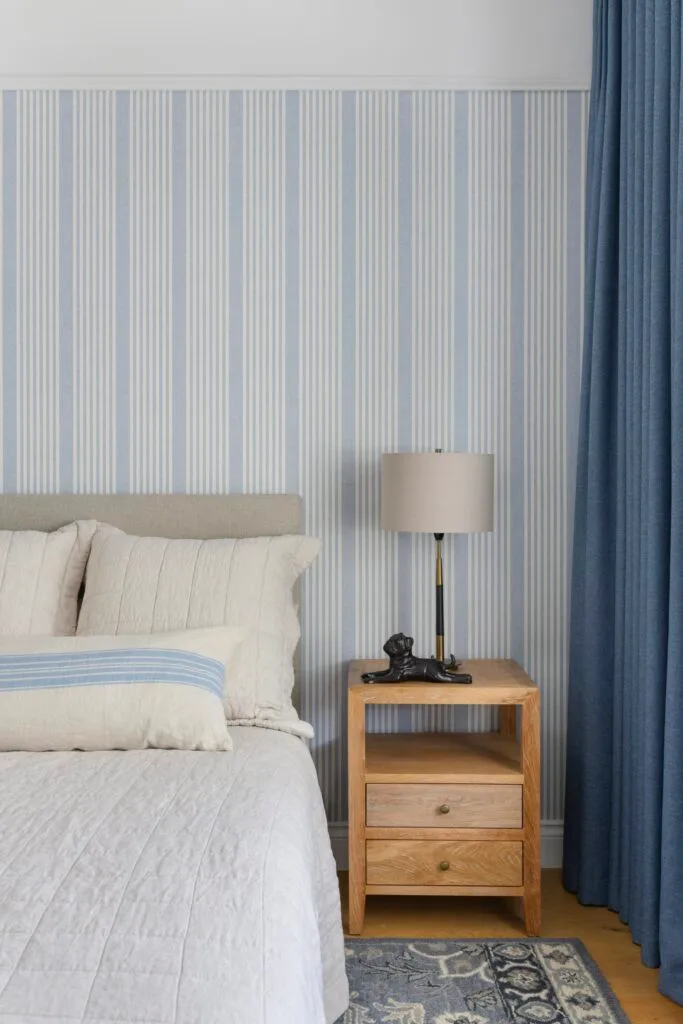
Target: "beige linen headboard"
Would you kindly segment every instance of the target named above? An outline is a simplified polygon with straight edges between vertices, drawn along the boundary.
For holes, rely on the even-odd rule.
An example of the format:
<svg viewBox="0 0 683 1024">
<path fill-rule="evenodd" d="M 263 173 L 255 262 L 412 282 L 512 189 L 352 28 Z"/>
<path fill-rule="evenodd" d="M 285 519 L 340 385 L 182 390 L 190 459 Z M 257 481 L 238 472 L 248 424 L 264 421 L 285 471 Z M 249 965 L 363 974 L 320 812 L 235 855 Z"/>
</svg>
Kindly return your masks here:
<svg viewBox="0 0 683 1024">
<path fill-rule="evenodd" d="M 0 495 L 0 530 L 53 530 L 76 519 L 95 519 L 109 523 L 132 535 L 200 539 L 297 534 L 301 532 L 301 498 L 297 495 L 284 494 L 268 495 L 95 495 L 62 494 L 58 495 Z"/>
<path fill-rule="evenodd" d="M 51 531 L 77 519 L 96 519 L 117 527 L 132 535 L 201 539 L 297 534 L 301 532 L 302 504 L 300 496 L 288 494 L 260 495 L 95 495 L 61 494 L 57 495 L 0 495 L 0 530 L 28 530 Z M 298 708 L 298 651 L 294 669 L 297 677 L 294 702 Z"/>
</svg>

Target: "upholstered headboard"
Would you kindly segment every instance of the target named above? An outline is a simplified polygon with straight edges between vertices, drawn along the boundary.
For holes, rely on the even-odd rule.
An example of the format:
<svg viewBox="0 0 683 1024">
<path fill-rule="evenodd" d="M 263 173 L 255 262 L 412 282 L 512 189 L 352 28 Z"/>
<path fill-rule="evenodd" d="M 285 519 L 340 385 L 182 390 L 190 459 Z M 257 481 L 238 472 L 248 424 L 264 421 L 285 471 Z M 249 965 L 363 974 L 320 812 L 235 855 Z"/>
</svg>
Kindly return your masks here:
<svg viewBox="0 0 683 1024">
<path fill-rule="evenodd" d="M 62 495 L 0 495 L 0 530 L 30 530 L 51 531 L 77 519 L 95 519 L 106 522 L 134 535 L 200 539 L 297 534 L 301 532 L 302 502 L 298 495 L 283 494 L 271 495 Z M 297 683 L 293 699 L 298 708 L 298 684 L 299 666 L 297 653 L 295 668 Z"/>
<path fill-rule="evenodd" d="M 95 519 L 109 523 L 133 535 L 199 539 L 296 534 L 301 532 L 301 498 L 297 495 L 94 495 L 0 495 L 0 530 L 31 529 L 45 531 L 53 530 L 76 519 Z"/>
</svg>

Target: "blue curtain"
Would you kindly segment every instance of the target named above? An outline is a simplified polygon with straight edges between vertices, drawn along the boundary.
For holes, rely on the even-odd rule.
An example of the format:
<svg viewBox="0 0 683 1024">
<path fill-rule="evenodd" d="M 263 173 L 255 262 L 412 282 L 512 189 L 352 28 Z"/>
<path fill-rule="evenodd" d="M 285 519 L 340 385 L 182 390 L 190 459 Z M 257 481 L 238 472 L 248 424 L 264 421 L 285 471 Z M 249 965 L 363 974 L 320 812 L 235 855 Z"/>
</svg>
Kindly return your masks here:
<svg viewBox="0 0 683 1024">
<path fill-rule="evenodd" d="M 660 991 L 683 1004 L 683 154 L 681 56 L 683 0 L 595 0 L 593 78 L 589 131 L 587 198 L 586 320 L 573 565 L 564 868 L 565 885 L 584 903 L 611 906 L 628 923 L 646 964 L 660 967 Z"/>
</svg>

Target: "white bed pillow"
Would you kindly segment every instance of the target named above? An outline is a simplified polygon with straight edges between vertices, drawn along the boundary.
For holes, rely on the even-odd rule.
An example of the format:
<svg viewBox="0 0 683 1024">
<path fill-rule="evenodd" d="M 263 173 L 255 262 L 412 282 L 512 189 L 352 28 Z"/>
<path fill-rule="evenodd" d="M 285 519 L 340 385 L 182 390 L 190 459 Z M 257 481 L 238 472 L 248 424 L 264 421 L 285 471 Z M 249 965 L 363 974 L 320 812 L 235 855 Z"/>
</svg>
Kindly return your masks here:
<svg viewBox="0 0 683 1024">
<path fill-rule="evenodd" d="M 92 750 L 160 748 L 215 750 L 232 750 L 223 709 L 223 691 L 231 660 L 244 636 L 243 630 L 224 627 L 147 636 L 32 638 L 0 638 L 0 750 Z"/>
<path fill-rule="evenodd" d="M 0 531 L 0 635 L 72 635 L 76 632 L 78 595 L 82 584 L 92 539 L 97 525 L 94 520 L 74 522 L 50 533 L 35 531 Z"/>
<path fill-rule="evenodd" d="M 238 539 L 194 540 L 133 537 L 101 523 L 95 536 L 86 575 L 86 588 L 78 624 L 78 634 L 139 634 L 223 624 L 245 628 L 248 634 L 236 657 L 235 671 L 226 688 L 225 709 L 228 719 L 243 724 L 269 725 L 304 736 L 312 736 L 311 726 L 300 721 L 290 699 L 294 683 L 293 656 L 301 632 L 292 593 L 295 582 L 316 557 L 321 543 L 315 538 L 291 535 Z"/>
</svg>

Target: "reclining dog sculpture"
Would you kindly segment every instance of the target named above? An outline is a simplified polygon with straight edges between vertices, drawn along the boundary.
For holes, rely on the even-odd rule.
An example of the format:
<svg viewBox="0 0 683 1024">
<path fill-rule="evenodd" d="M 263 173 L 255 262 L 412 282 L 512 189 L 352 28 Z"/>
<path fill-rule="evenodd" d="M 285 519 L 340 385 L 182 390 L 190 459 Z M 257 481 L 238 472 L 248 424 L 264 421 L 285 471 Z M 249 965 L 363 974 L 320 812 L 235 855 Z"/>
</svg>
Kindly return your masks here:
<svg viewBox="0 0 683 1024">
<path fill-rule="evenodd" d="M 389 658 L 389 668 L 383 671 L 363 673 L 363 682 L 399 683 L 404 682 L 445 683 L 455 683 L 468 684 L 472 682 L 472 675 L 456 672 L 460 664 L 451 654 L 449 662 L 440 662 L 433 658 L 424 659 L 414 656 L 412 652 L 414 640 L 401 632 L 391 636 L 386 642 L 383 649 Z"/>
</svg>

